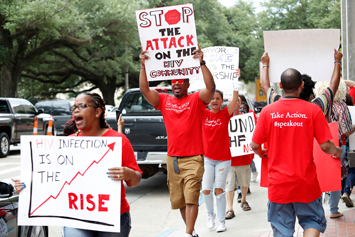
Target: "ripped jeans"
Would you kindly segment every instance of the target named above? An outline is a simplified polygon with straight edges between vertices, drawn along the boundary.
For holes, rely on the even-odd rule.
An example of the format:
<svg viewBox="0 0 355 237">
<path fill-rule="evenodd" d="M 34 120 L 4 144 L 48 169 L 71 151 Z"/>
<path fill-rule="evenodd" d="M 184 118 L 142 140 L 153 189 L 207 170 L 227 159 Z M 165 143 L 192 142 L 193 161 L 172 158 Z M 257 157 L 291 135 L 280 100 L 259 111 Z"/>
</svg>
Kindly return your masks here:
<svg viewBox="0 0 355 237">
<path fill-rule="evenodd" d="M 215 182 L 215 189 L 218 188 L 222 189 L 224 191 L 220 195 L 216 196 L 217 216 L 219 221 L 224 222 L 225 220 L 226 204 L 225 189 L 226 181 L 229 170 L 231 166 L 231 160 L 225 161 L 220 161 L 214 160 L 204 157 L 204 168 L 205 170 L 202 181 L 202 190 L 211 190 L 210 194 L 207 195 L 203 194 L 205 203 L 206 205 L 207 213 L 213 215 L 214 211 L 213 197 L 212 193 L 215 193 L 213 189 L 213 185 Z"/>
</svg>

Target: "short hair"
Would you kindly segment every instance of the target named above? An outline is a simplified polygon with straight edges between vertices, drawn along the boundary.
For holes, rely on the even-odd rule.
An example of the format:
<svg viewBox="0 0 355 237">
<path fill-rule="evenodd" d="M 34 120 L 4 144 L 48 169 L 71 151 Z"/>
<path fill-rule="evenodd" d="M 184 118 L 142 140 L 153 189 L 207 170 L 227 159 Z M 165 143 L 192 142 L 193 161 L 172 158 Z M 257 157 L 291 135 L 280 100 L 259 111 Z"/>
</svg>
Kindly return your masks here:
<svg viewBox="0 0 355 237">
<path fill-rule="evenodd" d="M 313 95 L 314 98 L 313 88 L 314 90 L 315 83 L 311 78 L 311 77 L 306 74 L 302 74 L 302 80 L 304 83 L 304 87 L 301 92 L 299 98 L 305 100 L 305 101 L 309 101 L 309 98 Z"/>
<path fill-rule="evenodd" d="M 223 99 L 223 92 L 217 89 L 216 88 L 215 93 L 219 93 L 221 95 L 222 101 Z"/>
<path fill-rule="evenodd" d="M 300 73 L 300 72 L 295 69 L 291 68 L 289 68 L 284 71 L 281 76 L 281 83 L 284 91 L 287 92 L 293 92 L 297 90 L 300 86 L 302 82 L 302 77 Z"/>
</svg>

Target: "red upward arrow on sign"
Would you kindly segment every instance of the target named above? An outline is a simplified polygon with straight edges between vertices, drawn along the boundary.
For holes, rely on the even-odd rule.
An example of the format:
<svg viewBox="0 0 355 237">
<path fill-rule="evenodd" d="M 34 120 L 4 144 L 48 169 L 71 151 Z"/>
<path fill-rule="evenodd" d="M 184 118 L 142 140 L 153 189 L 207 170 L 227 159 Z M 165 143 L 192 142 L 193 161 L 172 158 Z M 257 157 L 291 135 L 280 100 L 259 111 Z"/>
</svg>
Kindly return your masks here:
<svg viewBox="0 0 355 237">
<path fill-rule="evenodd" d="M 89 165 L 83 173 L 79 172 L 77 172 L 75 176 L 72 178 L 70 182 L 65 181 L 65 182 L 60 190 L 56 196 L 52 196 L 52 195 L 48 197 L 45 201 L 36 208 L 30 215 L 33 215 L 34 213 L 35 212 L 50 199 L 53 198 L 53 199 L 57 199 L 61 192 L 65 186 L 66 185 L 70 185 L 75 179 L 78 175 L 84 176 L 85 174 L 88 170 L 93 164 L 97 164 L 101 162 L 101 161 L 107 154 L 110 150 L 114 151 L 115 141 L 114 143 L 108 144 L 109 149 L 106 152 L 99 161 L 96 162 L 95 160 Z"/>
</svg>

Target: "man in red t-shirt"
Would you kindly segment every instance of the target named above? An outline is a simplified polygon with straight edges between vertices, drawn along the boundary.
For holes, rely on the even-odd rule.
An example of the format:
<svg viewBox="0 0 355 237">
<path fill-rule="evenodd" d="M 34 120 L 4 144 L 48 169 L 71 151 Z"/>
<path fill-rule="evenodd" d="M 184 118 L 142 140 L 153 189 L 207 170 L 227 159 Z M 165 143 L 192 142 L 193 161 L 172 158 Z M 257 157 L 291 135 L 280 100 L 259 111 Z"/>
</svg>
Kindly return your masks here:
<svg viewBox="0 0 355 237">
<path fill-rule="evenodd" d="M 268 220 L 271 224 L 273 230 L 274 236 L 293 236 L 296 215 L 300 224 L 304 230 L 304 236 L 319 236 L 319 233 L 324 231 L 326 227 L 326 222 L 321 200 L 321 192 L 316 173 L 316 168 L 313 158 L 313 139 L 316 138 L 322 150 L 326 153 L 337 157 L 341 156 L 342 152 L 341 148 L 337 147 L 330 141 L 332 137 L 325 118 L 320 108 L 316 105 L 299 99 L 299 95 L 302 90 L 304 83 L 301 75 L 296 69 L 288 69 L 281 74 L 281 84 L 284 91 L 284 95 L 283 99 L 265 107 L 260 114 L 256 128 L 253 134 L 252 142 L 251 146 L 255 153 L 262 157 L 268 157 L 269 159 L 268 216 Z M 261 144 L 268 141 L 268 151 L 262 149 Z"/>
<path fill-rule="evenodd" d="M 194 227 L 198 213 L 198 202 L 204 169 L 202 133 L 202 121 L 205 109 L 208 103 L 212 100 L 215 90 L 215 84 L 212 76 L 203 59 L 203 51 L 199 48 L 193 52 L 193 58 L 199 59 L 203 76 L 206 87 L 200 91 L 188 95 L 189 79 L 172 80 L 172 86 L 173 96 L 163 93 L 159 93 L 153 89 L 149 89 L 149 84 L 147 80 L 145 68 L 145 60 L 148 60 L 147 51 L 142 51 L 140 55 L 141 65 L 140 77 L 139 78 L 140 89 L 147 101 L 162 112 L 168 136 L 168 152 L 166 160 L 168 175 L 168 184 L 172 209 L 179 209 L 186 225 L 186 237 L 199 236 L 194 232 Z"/>
</svg>

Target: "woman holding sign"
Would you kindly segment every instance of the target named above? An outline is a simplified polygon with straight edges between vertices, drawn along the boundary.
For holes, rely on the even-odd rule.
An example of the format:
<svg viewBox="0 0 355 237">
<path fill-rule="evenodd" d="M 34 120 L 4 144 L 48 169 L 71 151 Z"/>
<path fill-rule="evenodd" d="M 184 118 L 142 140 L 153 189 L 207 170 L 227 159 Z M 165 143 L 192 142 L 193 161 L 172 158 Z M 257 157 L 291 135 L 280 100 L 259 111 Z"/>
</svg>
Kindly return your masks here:
<svg viewBox="0 0 355 237">
<path fill-rule="evenodd" d="M 138 185 L 141 179 L 141 172 L 136 161 L 133 149 L 128 139 L 124 135 L 113 130 L 109 127 L 105 120 L 105 103 L 101 96 L 95 93 L 82 93 L 77 96 L 71 110 L 78 131 L 70 136 L 79 136 L 122 137 L 122 167 L 115 167 L 109 168 L 107 174 L 110 182 L 117 181 L 125 181 L 128 187 L 134 187 Z M 121 182 L 121 194 L 120 233 L 99 231 L 90 230 L 68 227 L 64 227 L 63 232 L 64 237 L 78 236 L 123 237 L 129 236 L 131 225 L 131 220 L 129 212 L 130 208 L 125 196 L 125 185 Z M 19 192 L 26 187 L 20 180 L 14 180 L 16 191 Z"/>
<path fill-rule="evenodd" d="M 217 227 L 217 232 L 221 232 L 226 231 L 225 222 L 226 199 L 225 194 L 225 187 L 227 175 L 231 164 L 231 157 L 228 132 L 228 123 L 234 111 L 239 108 L 238 99 L 238 91 L 237 80 L 233 84 L 233 98 L 226 108 L 220 110 L 223 102 L 223 93 L 217 89 L 216 91 L 211 102 L 210 101 L 211 111 L 206 108 L 204 115 L 202 129 L 204 152 L 204 166 L 205 170 L 202 182 L 202 191 L 208 215 L 207 226 L 209 229 L 213 229 L 215 225 L 215 215 L 213 208 L 213 198 L 212 193 L 213 187 L 213 183 L 215 183 L 215 188 L 214 193 L 216 197 L 217 213 L 219 223 Z M 240 69 L 236 69 L 236 74 L 240 77 Z"/>
</svg>

